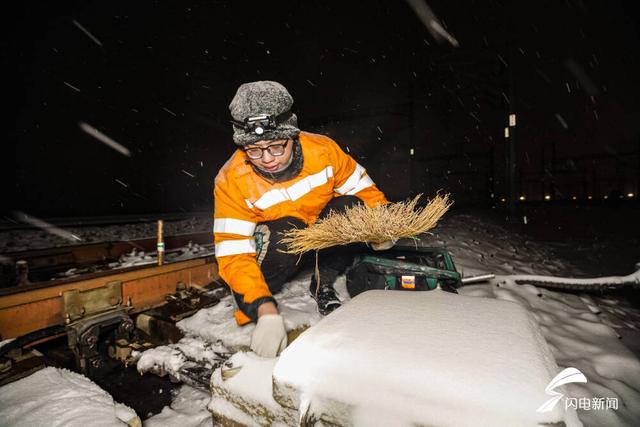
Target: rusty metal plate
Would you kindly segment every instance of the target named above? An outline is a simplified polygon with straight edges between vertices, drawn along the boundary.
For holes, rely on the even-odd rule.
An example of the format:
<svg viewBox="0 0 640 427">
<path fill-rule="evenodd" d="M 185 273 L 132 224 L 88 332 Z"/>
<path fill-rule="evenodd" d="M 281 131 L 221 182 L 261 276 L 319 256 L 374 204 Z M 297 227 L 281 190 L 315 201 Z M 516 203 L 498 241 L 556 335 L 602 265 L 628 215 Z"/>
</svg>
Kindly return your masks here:
<svg viewBox="0 0 640 427">
<path fill-rule="evenodd" d="M 74 289 L 62 293 L 63 303 L 63 317 L 69 321 L 77 320 L 85 316 L 101 312 L 112 308 L 122 304 L 122 281 L 108 282 L 105 286 L 82 291 Z"/>
</svg>

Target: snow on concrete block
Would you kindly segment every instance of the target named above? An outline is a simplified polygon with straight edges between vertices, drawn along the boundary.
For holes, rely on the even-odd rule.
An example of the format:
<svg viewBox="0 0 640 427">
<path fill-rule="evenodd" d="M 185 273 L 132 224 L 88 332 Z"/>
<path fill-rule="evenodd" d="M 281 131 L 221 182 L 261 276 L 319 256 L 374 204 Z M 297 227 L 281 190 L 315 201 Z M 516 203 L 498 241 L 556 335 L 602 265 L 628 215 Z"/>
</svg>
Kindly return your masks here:
<svg viewBox="0 0 640 427">
<path fill-rule="evenodd" d="M 237 425 L 262 426 L 285 425 L 296 426 L 298 418 L 296 410 L 281 407 L 273 398 L 272 385 L 272 377 L 273 367 L 277 359 L 271 358 L 263 358 L 251 353 L 240 352 L 235 354 L 220 368 L 214 371 L 211 380 L 212 399 L 208 407 L 213 416 L 214 425 Z"/>
<path fill-rule="evenodd" d="M 20 380 L 4 386 L 0 389 L 0 425 L 32 427 L 57 425 L 72 427 L 95 426 L 99 427 L 116 426 L 121 427 L 125 424 L 137 427 L 141 426 L 141 421 L 133 410 L 126 406 L 115 402 L 109 394 L 86 377 L 70 371 L 48 367 Z"/>
<path fill-rule="evenodd" d="M 460 296 L 436 290 L 429 292 L 373 291 L 363 293 L 304 333 L 283 352 L 273 370 L 273 398 L 283 406 L 299 410 L 302 420 L 318 420 L 341 425 L 431 425 L 435 426 L 500 425 L 534 426 L 543 423 L 563 423 L 580 426 L 574 412 L 565 413 L 559 404 L 551 413 L 537 413 L 536 409 L 550 398 L 544 389 L 559 370 L 535 320 L 523 307 L 508 301 Z"/>
</svg>

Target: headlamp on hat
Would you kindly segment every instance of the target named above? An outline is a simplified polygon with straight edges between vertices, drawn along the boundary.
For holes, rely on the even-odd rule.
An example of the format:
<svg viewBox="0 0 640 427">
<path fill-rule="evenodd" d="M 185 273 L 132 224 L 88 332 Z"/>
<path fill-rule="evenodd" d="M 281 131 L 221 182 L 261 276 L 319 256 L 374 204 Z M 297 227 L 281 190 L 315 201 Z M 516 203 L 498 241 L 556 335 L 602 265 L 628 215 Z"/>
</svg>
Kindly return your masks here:
<svg viewBox="0 0 640 427">
<path fill-rule="evenodd" d="M 281 123 L 289 118 L 292 114 L 291 109 L 277 116 L 265 114 L 247 117 L 243 122 L 235 120 L 231 120 L 231 123 L 235 126 L 244 129 L 245 134 L 251 134 L 262 135 L 265 131 L 272 130 L 276 130 L 278 123 Z"/>
<path fill-rule="evenodd" d="M 263 114 L 262 115 L 252 116 L 245 119 L 244 122 L 232 121 L 235 125 L 240 127 L 244 129 L 246 133 L 254 133 L 257 135 L 261 135 L 267 130 L 271 130 L 275 129 L 277 125 L 274 116 Z"/>
</svg>

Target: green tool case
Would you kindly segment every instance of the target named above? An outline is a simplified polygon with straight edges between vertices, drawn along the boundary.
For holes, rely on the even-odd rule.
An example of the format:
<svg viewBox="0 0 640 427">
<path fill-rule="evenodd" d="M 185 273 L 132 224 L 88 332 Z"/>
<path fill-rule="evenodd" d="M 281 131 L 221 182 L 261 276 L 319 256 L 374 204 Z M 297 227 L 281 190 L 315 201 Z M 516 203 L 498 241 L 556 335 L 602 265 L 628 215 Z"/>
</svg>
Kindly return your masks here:
<svg viewBox="0 0 640 427">
<path fill-rule="evenodd" d="M 422 291 L 440 288 L 446 291 L 455 292 L 457 288 L 461 286 L 461 275 L 456 269 L 450 254 L 446 249 L 430 247 L 421 247 L 409 242 L 402 241 L 388 251 L 372 252 L 357 256 L 352 266 L 348 270 L 346 275 L 347 289 L 352 297 L 367 290 L 374 289 L 382 289 L 412 291 Z"/>
</svg>

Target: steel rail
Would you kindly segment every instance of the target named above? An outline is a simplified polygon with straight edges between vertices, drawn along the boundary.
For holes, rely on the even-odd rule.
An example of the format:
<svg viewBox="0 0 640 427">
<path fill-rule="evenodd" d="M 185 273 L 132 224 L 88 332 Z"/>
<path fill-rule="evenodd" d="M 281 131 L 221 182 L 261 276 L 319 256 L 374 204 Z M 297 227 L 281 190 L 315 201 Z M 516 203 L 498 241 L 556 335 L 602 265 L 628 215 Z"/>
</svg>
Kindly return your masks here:
<svg viewBox="0 0 640 427">
<path fill-rule="evenodd" d="M 21 336 L 45 328 L 58 325 L 63 325 L 100 310 L 106 311 L 120 307 L 126 307 L 131 314 L 157 307 L 165 304 L 167 295 L 175 293 L 180 285 L 186 287 L 204 287 L 215 281 L 221 285 L 214 256 L 209 254 L 204 256 L 183 261 L 170 262 L 161 266 L 153 265 L 140 265 L 122 269 L 105 271 L 79 276 L 0 289 L 0 339 L 6 339 Z"/>
</svg>

